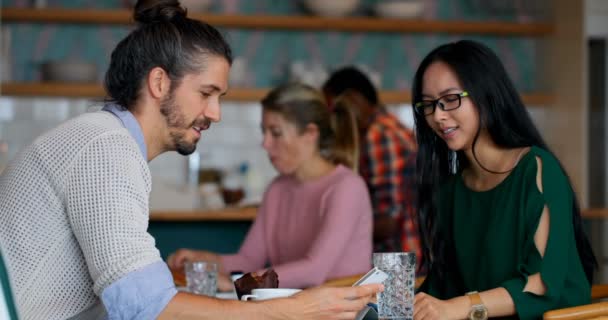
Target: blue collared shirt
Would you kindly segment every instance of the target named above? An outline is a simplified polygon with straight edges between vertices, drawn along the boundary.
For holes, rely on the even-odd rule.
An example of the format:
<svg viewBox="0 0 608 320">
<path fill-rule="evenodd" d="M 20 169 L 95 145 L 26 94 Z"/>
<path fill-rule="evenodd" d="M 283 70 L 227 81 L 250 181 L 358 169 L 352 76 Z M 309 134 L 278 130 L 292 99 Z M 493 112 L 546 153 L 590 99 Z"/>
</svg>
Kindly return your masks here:
<svg viewBox="0 0 608 320">
<path fill-rule="evenodd" d="M 143 132 L 137 120 L 131 112 L 123 108 L 119 105 L 114 103 L 108 103 L 104 105 L 102 110 L 109 112 L 113 114 L 120 119 L 124 127 L 128 130 L 131 135 L 136 141 L 144 158 L 147 162 L 147 147 L 145 143 Z"/>
<path fill-rule="evenodd" d="M 101 299 L 106 309 L 109 319 L 155 319 L 177 293 L 172 276 L 166 264 L 162 261 L 158 261 L 126 275 L 106 288 L 102 291 Z M 125 127 L 136 141 L 144 157 L 147 161 L 147 150 L 142 130 L 138 122 L 131 112 L 116 104 L 106 104 L 102 110 L 110 112 L 119 118 Z"/>
<path fill-rule="evenodd" d="M 103 292 L 101 298 L 108 314 L 108 319 L 129 319 L 140 320 L 156 319 L 175 295 L 177 291 L 174 285 L 172 276 L 166 264 L 162 261 L 158 261 L 138 270 L 129 273 L 106 288 Z"/>
</svg>

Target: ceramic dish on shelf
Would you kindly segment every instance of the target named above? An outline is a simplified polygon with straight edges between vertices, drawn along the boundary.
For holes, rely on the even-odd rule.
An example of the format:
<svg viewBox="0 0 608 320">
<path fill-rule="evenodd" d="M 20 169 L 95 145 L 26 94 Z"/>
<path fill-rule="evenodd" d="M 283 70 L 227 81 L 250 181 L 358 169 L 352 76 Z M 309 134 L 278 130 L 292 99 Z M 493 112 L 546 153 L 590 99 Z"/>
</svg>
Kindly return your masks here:
<svg viewBox="0 0 608 320">
<path fill-rule="evenodd" d="M 97 67 L 94 63 L 75 60 L 58 60 L 56 61 L 48 61 L 41 64 L 40 68 L 42 80 L 49 82 L 61 82 L 84 83 L 92 83 L 97 81 Z"/>
<path fill-rule="evenodd" d="M 209 10 L 213 2 L 212 0 L 180 0 L 180 5 L 188 10 L 188 12 L 193 13 L 210 11 Z M 137 0 L 129 0 L 131 7 L 134 7 L 137 2 Z"/>
<path fill-rule="evenodd" d="M 304 0 L 304 5 L 313 13 L 320 16 L 333 17 L 341 17 L 346 16 L 350 14 L 356 9 L 359 4 L 359 0 L 330 0 L 332 1 L 324 0 Z"/>
<path fill-rule="evenodd" d="M 209 11 L 210 8 L 213 2 L 212 0 L 180 0 L 180 4 L 184 7 L 188 9 L 189 12 L 204 12 Z"/>
<path fill-rule="evenodd" d="M 414 18 L 418 17 L 423 13 L 424 7 L 424 1 L 416 0 L 385 0 L 377 3 L 374 8 L 374 11 L 377 16 L 385 18 L 406 19 Z"/>
</svg>

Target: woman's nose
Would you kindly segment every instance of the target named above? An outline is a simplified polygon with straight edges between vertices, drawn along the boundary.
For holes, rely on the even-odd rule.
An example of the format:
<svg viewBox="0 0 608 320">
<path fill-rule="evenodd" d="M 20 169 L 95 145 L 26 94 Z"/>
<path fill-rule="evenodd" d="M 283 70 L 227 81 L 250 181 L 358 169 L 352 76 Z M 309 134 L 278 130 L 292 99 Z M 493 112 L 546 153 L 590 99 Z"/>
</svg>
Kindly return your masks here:
<svg viewBox="0 0 608 320">
<path fill-rule="evenodd" d="M 270 143 L 270 138 L 265 134 L 264 133 L 261 145 L 263 148 L 264 149 L 267 151 L 269 150 L 271 142 Z"/>
<path fill-rule="evenodd" d="M 433 118 L 435 122 L 441 122 L 441 120 L 445 120 L 447 118 L 448 114 L 448 112 L 443 110 L 442 105 L 439 103 L 438 102 L 432 115 Z"/>
</svg>

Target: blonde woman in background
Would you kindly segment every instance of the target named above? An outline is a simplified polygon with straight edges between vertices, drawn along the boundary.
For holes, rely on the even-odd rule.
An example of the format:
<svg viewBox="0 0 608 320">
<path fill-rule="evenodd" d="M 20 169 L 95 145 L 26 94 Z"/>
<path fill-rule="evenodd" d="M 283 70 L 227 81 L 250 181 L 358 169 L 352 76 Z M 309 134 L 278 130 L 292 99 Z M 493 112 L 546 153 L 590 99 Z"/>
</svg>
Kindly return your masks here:
<svg viewBox="0 0 608 320">
<path fill-rule="evenodd" d="M 365 183 L 356 172 L 358 141 L 355 117 L 343 101 L 338 100 L 333 108 L 329 108 L 321 92 L 311 87 L 300 84 L 290 84 L 273 89 L 262 101 L 263 111 L 262 123 L 263 139 L 262 145 L 279 176 L 271 183 L 266 191 L 255 221 L 238 253 L 230 255 L 219 255 L 211 252 L 180 249 L 168 258 L 168 265 L 174 269 L 181 269 L 186 261 L 205 260 L 219 263 L 223 272 L 219 284 L 220 290 L 231 290 L 228 272 L 237 270 L 248 272 L 260 270 L 270 264 L 278 274 L 281 287 L 302 288 L 318 285 L 329 279 L 363 273 L 371 267 L 372 239 L 372 212 L 370 200 Z"/>
</svg>

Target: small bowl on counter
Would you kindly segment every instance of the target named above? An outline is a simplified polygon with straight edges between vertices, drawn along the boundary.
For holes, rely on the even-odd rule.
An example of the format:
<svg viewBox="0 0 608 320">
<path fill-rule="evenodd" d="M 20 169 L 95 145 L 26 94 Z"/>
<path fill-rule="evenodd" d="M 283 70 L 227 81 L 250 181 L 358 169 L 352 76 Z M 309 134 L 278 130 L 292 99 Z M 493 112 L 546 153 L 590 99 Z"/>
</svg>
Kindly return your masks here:
<svg viewBox="0 0 608 320">
<path fill-rule="evenodd" d="M 359 4 L 359 0 L 304 0 L 303 2 L 304 6 L 308 9 L 314 14 L 319 16 L 330 17 L 342 17 L 346 16 L 350 14 L 356 10 Z"/>
<path fill-rule="evenodd" d="M 43 81 L 52 82 L 66 82 L 89 83 L 97 82 L 98 71 L 96 64 L 89 62 L 73 60 L 59 60 L 55 61 L 51 61 L 43 62 L 40 67 L 41 75 Z"/>
<path fill-rule="evenodd" d="M 374 6 L 374 10 L 375 14 L 379 17 L 385 18 L 400 19 L 409 19 L 416 18 L 422 15 L 424 8 L 424 1 L 418 0 L 385 0 L 379 2 Z"/>
</svg>

